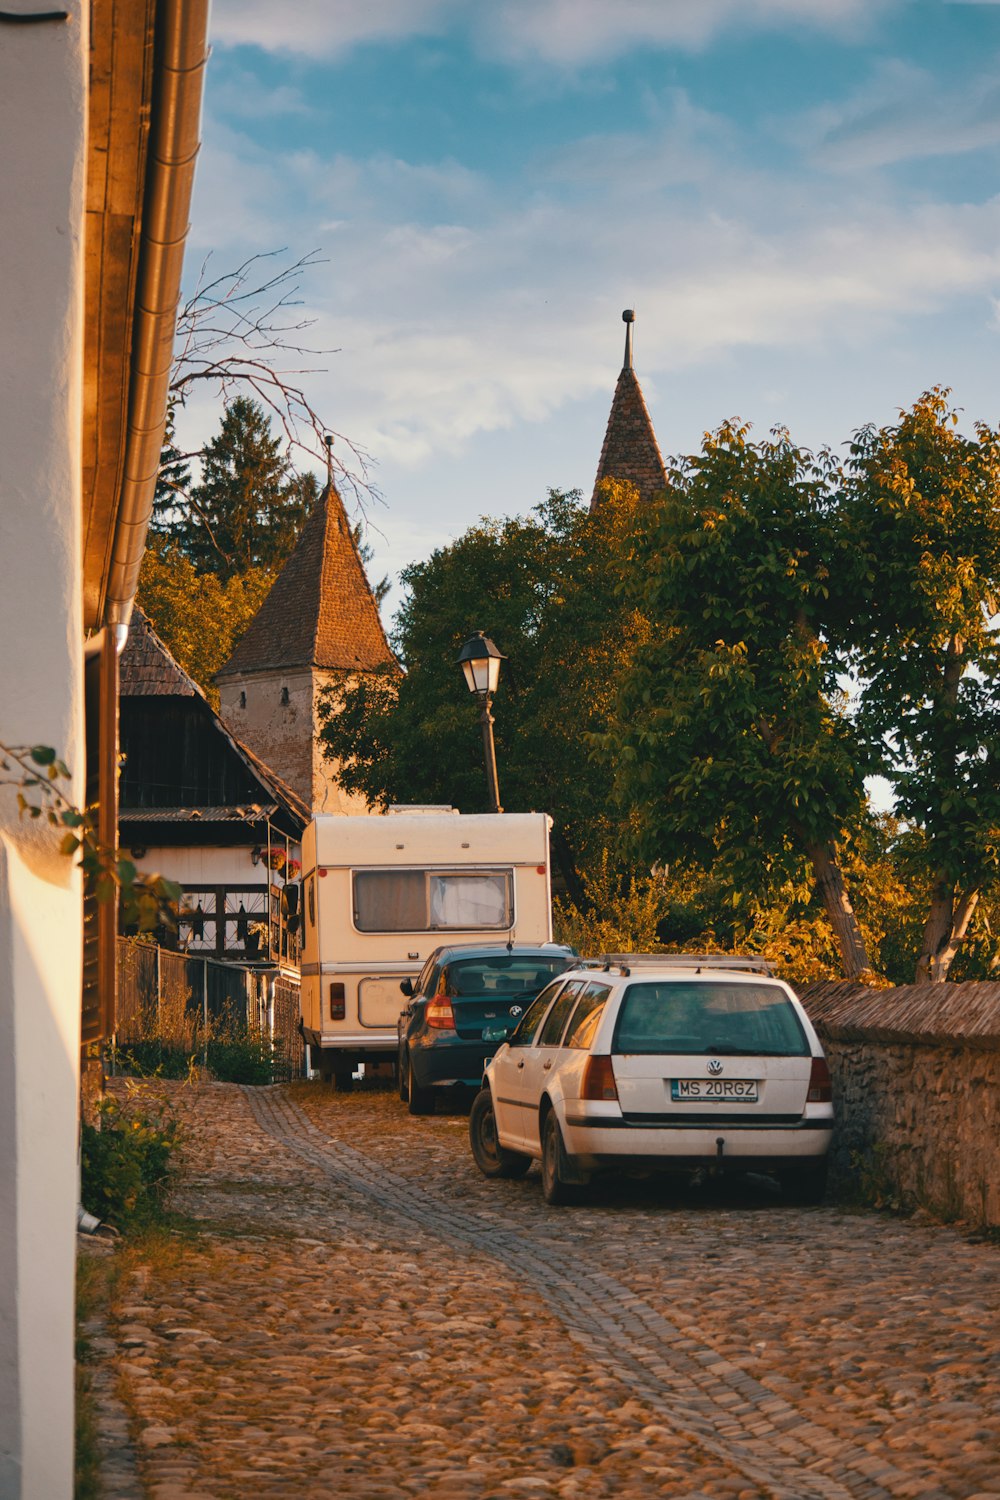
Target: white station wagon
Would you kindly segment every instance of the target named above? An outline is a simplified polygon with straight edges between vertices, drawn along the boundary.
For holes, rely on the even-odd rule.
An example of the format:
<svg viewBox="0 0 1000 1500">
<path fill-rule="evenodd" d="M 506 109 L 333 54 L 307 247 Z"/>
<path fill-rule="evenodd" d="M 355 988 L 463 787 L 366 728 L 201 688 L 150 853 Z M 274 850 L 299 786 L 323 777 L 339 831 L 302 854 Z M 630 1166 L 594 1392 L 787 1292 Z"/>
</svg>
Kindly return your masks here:
<svg viewBox="0 0 1000 1500">
<path fill-rule="evenodd" d="M 594 1175 L 608 1171 L 764 1172 L 777 1177 L 788 1201 L 806 1205 L 822 1200 L 833 1121 L 831 1077 L 819 1040 L 793 990 L 772 976 L 765 960 L 724 955 L 614 955 L 600 967 L 586 964 L 567 970 L 541 992 L 485 1068 L 483 1083 L 470 1115 L 470 1141 L 475 1162 L 487 1177 L 518 1177 L 540 1158 L 545 1200 L 554 1204 L 573 1200 Z"/>
</svg>

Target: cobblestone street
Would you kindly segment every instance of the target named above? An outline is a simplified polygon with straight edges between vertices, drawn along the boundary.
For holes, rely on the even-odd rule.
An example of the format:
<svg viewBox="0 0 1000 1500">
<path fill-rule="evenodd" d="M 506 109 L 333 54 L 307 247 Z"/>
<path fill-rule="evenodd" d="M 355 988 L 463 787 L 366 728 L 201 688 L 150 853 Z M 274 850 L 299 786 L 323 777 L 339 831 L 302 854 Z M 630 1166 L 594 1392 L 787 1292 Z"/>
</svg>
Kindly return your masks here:
<svg viewBox="0 0 1000 1500">
<path fill-rule="evenodd" d="M 115 1448 L 104 1467 L 106 1496 L 183 1500 L 342 1496 L 520 1497 L 774 1497 L 779 1500 L 1000 1496 L 1000 1291 L 997 1246 L 932 1223 L 834 1208 L 786 1209 L 767 1184 L 699 1190 L 621 1182 L 595 1192 L 583 1207 L 545 1209 L 536 1168 L 524 1182 L 486 1182 L 472 1165 L 462 1111 L 415 1120 L 389 1091 L 335 1095 L 317 1086 L 259 1089 L 218 1085 L 160 1085 L 185 1125 L 184 1173 L 173 1205 L 202 1225 L 152 1271 L 140 1267 L 124 1281 L 107 1327 L 91 1332 L 105 1441 Z"/>
</svg>

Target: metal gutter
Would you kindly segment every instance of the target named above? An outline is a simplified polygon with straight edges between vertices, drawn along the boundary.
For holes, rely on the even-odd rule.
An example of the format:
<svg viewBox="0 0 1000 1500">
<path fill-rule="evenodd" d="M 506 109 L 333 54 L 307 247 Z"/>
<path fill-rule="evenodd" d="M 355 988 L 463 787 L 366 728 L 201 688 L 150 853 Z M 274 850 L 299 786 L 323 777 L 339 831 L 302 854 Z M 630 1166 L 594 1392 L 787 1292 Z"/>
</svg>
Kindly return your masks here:
<svg viewBox="0 0 1000 1500">
<path fill-rule="evenodd" d="M 140 255 L 134 323 L 123 475 L 102 620 L 114 629 L 119 650 L 124 645 L 149 524 L 166 422 L 168 392 L 195 166 L 199 147 L 203 78 L 208 55 L 207 35 L 209 0 L 160 0 L 156 20 L 152 122 L 141 222 Z"/>
</svg>

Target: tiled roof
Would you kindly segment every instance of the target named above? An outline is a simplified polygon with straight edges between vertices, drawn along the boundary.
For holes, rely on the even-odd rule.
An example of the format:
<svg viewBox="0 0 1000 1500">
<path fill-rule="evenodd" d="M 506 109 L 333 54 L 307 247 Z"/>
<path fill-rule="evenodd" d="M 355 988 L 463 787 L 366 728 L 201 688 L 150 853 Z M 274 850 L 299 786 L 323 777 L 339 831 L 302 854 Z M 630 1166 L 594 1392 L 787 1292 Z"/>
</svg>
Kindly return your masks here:
<svg viewBox="0 0 1000 1500">
<path fill-rule="evenodd" d="M 643 500 L 649 500 L 667 484 L 663 461 L 638 380 L 632 366 L 631 315 L 625 317 L 628 330 L 626 340 L 625 360 L 615 391 L 597 472 L 591 508 L 599 502 L 598 488 L 603 479 L 627 480 L 635 486 Z"/>
<path fill-rule="evenodd" d="M 207 822 L 236 822 L 253 824 L 264 822 L 278 810 L 278 803 L 273 803 L 217 807 L 213 806 L 169 807 L 129 807 L 120 809 L 120 819 L 122 823 Z"/>
<path fill-rule="evenodd" d="M 241 640 L 217 675 L 217 681 L 242 672 L 307 666 L 354 671 L 371 671 L 396 662 L 386 641 L 377 606 L 355 546 L 343 504 L 331 478 L 307 522 L 295 548 Z"/>
<path fill-rule="evenodd" d="M 199 688 L 174 659 L 166 646 L 155 633 L 151 621 L 137 604 L 133 609 L 126 643 L 120 659 L 120 696 L 203 696 Z"/>
</svg>

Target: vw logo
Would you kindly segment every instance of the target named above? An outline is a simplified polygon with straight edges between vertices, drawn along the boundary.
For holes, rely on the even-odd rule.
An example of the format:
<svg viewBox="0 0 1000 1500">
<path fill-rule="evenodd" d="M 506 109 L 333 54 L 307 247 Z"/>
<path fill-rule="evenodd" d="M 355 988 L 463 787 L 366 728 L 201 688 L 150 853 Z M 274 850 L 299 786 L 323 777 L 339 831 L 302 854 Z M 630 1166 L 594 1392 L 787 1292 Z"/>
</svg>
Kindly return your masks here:
<svg viewBox="0 0 1000 1500">
<path fill-rule="evenodd" d="M 518 1005 L 512 1005 L 509 1010 L 509 1014 L 514 1017 L 522 1015 L 522 1007 Z"/>
<path fill-rule="evenodd" d="M 707 1069 L 708 1073 L 714 1075 L 720 1075 L 723 1071 L 723 1063 L 717 1059 L 713 1059 L 708 1062 Z"/>
</svg>

